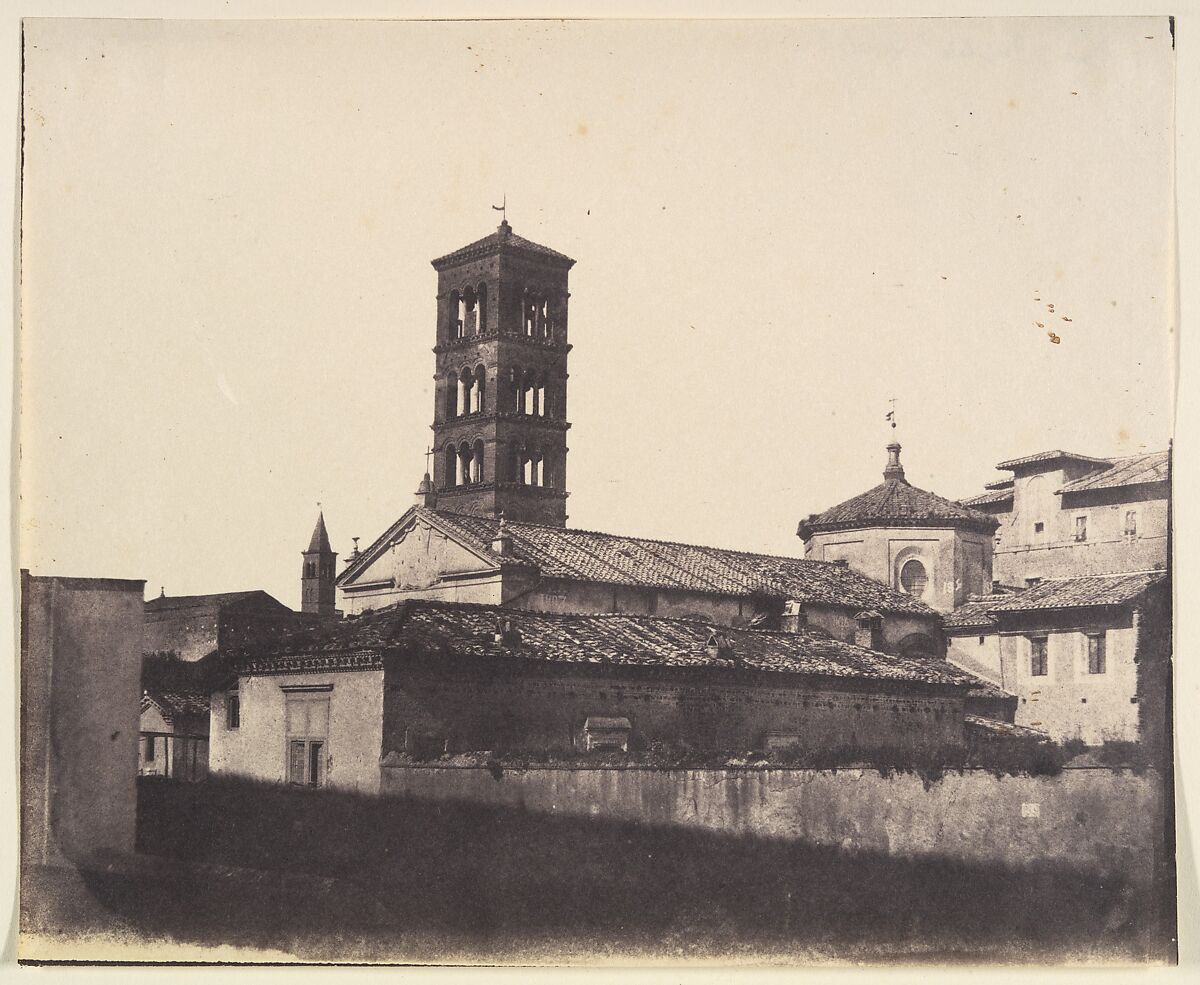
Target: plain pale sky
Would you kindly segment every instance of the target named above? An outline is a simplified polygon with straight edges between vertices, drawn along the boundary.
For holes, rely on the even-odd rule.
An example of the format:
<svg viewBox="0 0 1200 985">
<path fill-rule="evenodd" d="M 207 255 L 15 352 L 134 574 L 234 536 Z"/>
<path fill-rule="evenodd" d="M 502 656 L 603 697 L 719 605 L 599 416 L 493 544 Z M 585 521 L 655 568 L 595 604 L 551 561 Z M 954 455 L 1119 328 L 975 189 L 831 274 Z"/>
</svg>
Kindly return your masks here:
<svg viewBox="0 0 1200 985">
<path fill-rule="evenodd" d="M 21 372 L 21 563 L 39 573 L 145 578 L 151 596 L 260 588 L 298 605 L 300 561 L 321 500 L 336 551 L 371 541 L 411 503 L 430 436 L 436 279 L 428 260 L 491 232 L 505 191 L 514 231 L 577 258 L 571 277 L 569 521 L 573 526 L 798 555 L 797 520 L 880 482 L 886 441 L 899 437 L 910 482 L 954 498 L 977 491 L 1002 459 L 1054 446 L 1102 456 L 1166 447 L 1171 425 L 1173 55 L 1165 18 L 992 20 L 500 23 L 36 21 L 26 22 Z M 883 422 L 893 396 L 901 428 Z"/>
</svg>

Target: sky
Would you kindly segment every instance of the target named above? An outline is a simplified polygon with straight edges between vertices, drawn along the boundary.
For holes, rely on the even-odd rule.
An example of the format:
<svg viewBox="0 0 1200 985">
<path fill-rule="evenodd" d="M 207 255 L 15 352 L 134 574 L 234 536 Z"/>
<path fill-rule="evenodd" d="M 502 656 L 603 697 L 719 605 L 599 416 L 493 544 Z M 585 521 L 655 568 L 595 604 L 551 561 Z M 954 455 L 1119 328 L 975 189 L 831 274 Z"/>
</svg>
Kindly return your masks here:
<svg viewBox="0 0 1200 985">
<path fill-rule="evenodd" d="M 428 261 L 491 232 L 503 195 L 514 232 L 572 256 L 568 507 L 570 526 L 798 555 L 797 521 L 880 482 L 887 441 L 900 439 L 909 481 L 954 499 L 978 491 L 1002 460 L 1050 447 L 1107 456 L 1165 447 L 1170 436 L 1175 312 L 1172 163 L 1173 55 L 1165 18 L 788 22 L 272 22 L 28 21 L 25 29 L 20 372 L 20 563 L 36 573 L 146 578 L 148 595 L 261 589 L 298 606 L 300 563 L 320 502 L 337 552 L 372 541 L 411 504 L 432 432 L 436 276 Z M 898 429 L 884 421 L 894 397 Z"/>
</svg>

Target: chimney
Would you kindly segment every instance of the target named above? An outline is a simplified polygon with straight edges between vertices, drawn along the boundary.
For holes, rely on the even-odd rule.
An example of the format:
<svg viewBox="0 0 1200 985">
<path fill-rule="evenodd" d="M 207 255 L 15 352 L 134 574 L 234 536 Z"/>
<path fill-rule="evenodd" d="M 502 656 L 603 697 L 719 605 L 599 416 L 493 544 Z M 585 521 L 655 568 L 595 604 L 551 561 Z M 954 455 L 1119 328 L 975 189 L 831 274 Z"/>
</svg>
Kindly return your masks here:
<svg viewBox="0 0 1200 985">
<path fill-rule="evenodd" d="M 882 648 L 882 616 L 877 612 L 869 610 L 861 612 L 856 615 L 856 628 L 854 638 L 855 645 L 869 649 L 878 650 Z"/>
<path fill-rule="evenodd" d="M 503 512 L 501 512 L 499 525 L 496 534 L 490 544 L 492 552 L 502 557 L 510 556 L 512 548 L 512 539 L 507 527 L 506 521 Z"/>
<path fill-rule="evenodd" d="M 426 472 L 418 487 L 415 496 L 416 505 L 432 509 L 436 507 L 436 493 L 429 473 Z"/>
<path fill-rule="evenodd" d="M 900 462 L 901 445 L 895 441 L 887 445 L 888 461 L 883 473 L 884 480 L 906 482 L 904 469 Z"/>
<path fill-rule="evenodd" d="M 723 633 L 718 630 L 710 634 L 706 642 L 706 652 L 709 658 L 715 660 L 730 660 L 737 666 L 741 666 L 741 662 L 730 639 Z"/>
</svg>

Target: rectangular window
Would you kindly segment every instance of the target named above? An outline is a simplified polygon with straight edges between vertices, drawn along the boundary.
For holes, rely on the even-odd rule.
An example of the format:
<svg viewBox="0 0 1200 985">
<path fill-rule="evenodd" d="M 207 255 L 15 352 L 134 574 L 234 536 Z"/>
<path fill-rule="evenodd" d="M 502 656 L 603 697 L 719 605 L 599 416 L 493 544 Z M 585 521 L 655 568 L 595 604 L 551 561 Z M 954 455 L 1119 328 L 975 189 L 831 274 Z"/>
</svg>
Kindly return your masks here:
<svg viewBox="0 0 1200 985">
<path fill-rule="evenodd" d="M 1125 512 L 1124 531 L 1125 536 L 1129 538 L 1135 538 L 1137 535 L 1137 512 L 1133 510 Z"/>
<path fill-rule="evenodd" d="M 289 783 L 312 786 L 323 786 L 326 779 L 327 745 L 329 710 L 329 695 L 327 691 L 309 692 L 286 693 L 285 724 L 287 739 L 287 777 Z"/>
<path fill-rule="evenodd" d="M 1104 674 L 1106 670 L 1106 639 L 1104 634 L 1092 634 L 1087 636 L 1088 674 Z"/>
<path fill-rule="evenodd" d="M 1030 641 L 1031 663 L 1031 676 L 1047 676 L 1048 670 L 1047 638 L 1043 637 L 1031 637 Z"/>
<path fill-rule="evenodd" d="M 240 726 L 240 696 L 238 692 L 232 692 L 227 695 L 226 718 L 226 726 L 228 730 L 237 730 Z"/>
<path fill-rule="evenodd" d="M 1086 541 L 1087 537 L 1087 515 L 1075 517 L 1075 534 L 1074 539 L 1078 542 Z"/>
<path fill-rule="evenodd" d="M 155 758 L 155 736 L 147 736 L 145 742 L 145 758 L 146 762 L 153 762 Z"/>
<path fill-rule="evenodd" d="M 1044 530 L 1044 522 L 1034 522 L 1034 531 L 1035 535 L 1039 535 L 1043 534 Z"/>
</svg>

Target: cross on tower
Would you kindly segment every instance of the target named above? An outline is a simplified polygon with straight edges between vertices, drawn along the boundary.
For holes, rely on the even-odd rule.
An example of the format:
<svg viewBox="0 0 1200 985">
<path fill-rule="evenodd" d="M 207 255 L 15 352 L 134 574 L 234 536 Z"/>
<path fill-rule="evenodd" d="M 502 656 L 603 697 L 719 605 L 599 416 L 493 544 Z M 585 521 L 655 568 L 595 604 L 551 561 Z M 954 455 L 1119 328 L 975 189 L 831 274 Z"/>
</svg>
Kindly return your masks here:
<svg viewBox="0 0 1200 985">
<path fill-rule="evenodd" d="M 426 461 L 426 467 L 425 471 L 428 475 L 432 470 L 432 466 L 431 462 L 434 451 L 431 446 L 427 446 L 427 449 L 425 453 Z"/>
</svg>

